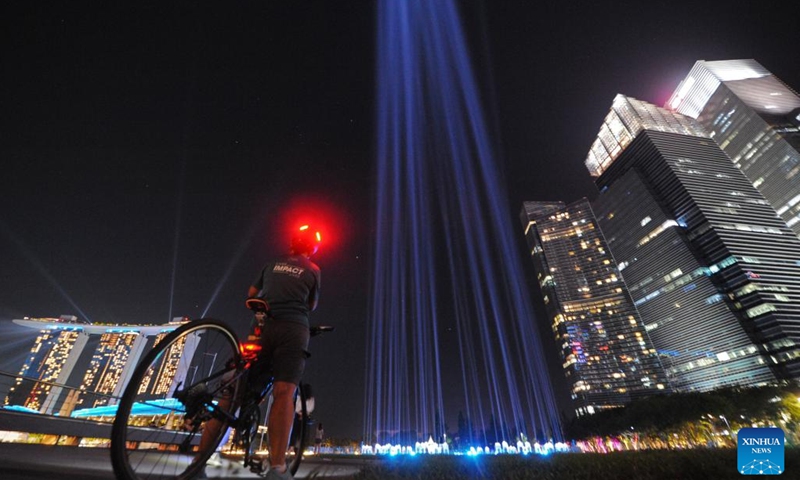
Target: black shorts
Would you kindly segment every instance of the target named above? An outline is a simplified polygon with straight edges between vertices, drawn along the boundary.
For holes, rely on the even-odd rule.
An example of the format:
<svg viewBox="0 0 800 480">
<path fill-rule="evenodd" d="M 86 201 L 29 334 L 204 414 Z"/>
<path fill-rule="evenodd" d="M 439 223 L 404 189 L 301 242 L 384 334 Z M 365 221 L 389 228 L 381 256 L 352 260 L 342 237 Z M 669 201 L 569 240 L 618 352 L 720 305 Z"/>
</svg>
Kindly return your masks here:
<svg viewBox="0 0 800 480">
<path fill-rule="evenodd" d="M 251 370 L 251 384 L 259 386 L 266 384 L 270 377 L 274 377 L 274 380 L 292 383 L 298 386 L 303 374 L 306 360 L 308 356 L 309 328 L 299 323 L 268 320 L 262 332 L 261 338 L 262 348 L 258 360 Z"/>
</svg>

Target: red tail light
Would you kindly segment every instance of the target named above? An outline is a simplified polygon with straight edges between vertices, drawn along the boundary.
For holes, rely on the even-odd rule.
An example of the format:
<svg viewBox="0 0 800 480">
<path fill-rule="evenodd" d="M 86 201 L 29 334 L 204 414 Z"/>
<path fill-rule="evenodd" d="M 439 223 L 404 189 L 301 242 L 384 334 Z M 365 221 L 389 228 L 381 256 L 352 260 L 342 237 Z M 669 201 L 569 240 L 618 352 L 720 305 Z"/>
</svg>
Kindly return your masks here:
<svg viewBox="0 0 800 480">
<path fill-rule="evenodd" d="M 242 356 L 246 359 L 250 359 L 255 357 L 259 353 L 262 348 L 260 344 L 256 343 L 252 343 L 247 342 L 247 343 L 240 343 L 240 349 Z"/>
</svg>

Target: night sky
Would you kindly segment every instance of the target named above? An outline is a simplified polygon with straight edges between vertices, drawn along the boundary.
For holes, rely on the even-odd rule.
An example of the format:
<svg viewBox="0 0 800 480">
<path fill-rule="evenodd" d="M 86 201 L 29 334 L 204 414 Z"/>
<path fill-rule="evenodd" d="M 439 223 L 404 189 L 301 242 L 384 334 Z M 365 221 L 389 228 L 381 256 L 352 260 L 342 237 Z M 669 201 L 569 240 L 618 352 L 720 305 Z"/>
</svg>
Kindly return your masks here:
<svg viewBox="0 0 800 480">
<path fill-rule="evenodd" d="M 286 229 L 298 218 L 318 218 L 326 240 L 316 259 L 323 271 L 322 298 L 311 322 L 337 325 L 337 332 L 314 342 L 306 378 L 315 388 L 319 415 L 328 436 L 361 436 L 367 311 L 371 260 L 375 98 L 374 45 L 375 1 L 273 1 L 180 3 L 154 7 L 19 1 L 0 10 L 0 83 L 0 309 L 0 370 L 17 372 L 36 333 L 11 324 L 11 318 L 73 314 L 95 322 L 162 323 L 175 316 L 223 318 L 244 330 L 250 316 L 243 306 L 247 288 L 268 258 L 285 250 Z M 617 92 L 662 105 L 697 59 L 755 58 L 795 90 L 800 89 L 800 70 L 796 52 L 800 18 L 796 2 L 564 2 L 501 1 L 460 1 L 494 145 L 507 180 L 513 226 L 523 200 L 576 200 L 597 192 L 582 162 Z M 519 230 L 520 257 L 526 255 Z M 525 261 L 530 283 L 533 266 Z"/>
</svg>

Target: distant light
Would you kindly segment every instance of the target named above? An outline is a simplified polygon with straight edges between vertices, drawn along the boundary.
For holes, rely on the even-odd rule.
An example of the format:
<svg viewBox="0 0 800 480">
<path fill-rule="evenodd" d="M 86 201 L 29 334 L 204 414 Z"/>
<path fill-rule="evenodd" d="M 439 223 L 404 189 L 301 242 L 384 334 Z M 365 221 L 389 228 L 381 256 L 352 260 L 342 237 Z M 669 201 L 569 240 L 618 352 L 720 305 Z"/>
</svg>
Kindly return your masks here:
<svg viewBox="0 0 800 480">
<path fill-rule="evenodd" d="M 134 334 L 138 335 L 140 331 L 133 329 L 122 328 L 118 328 L 116 329 L 108 329 L 107 328 L 106 333 L 117 333 L 130 334 Z"/>
<path fill-rule="evenodd" d="M 679 106 L 687 94 L 689 90 L 694 84 L 696 81 L 694 77 L 690 76 L 681 84 L 679 90 L 672 100 L 670 104 L 671 107 L 674 111 Z"/>
<path fill-rule="evenodd" d="M 42 413 L 38 410 L 33 409 L 19 405 L 7 405 L 0 407 L 0 409 L 2 409 L 12 411 L 24 412 L 25 413 L 39 414 Z"/>
<path fill-rule="evenodd" d="M 714 74 L 722 81 L 735 81 L 763 77 L 768 75 L 755 69 L 748 65 L 738 64 L 730 67 L 714 68 Z"/>
<path fill-rule="evenodd" d="M 185 413 L 184 405 L 175 398 L 165 399 L 151 400 L 144 402 L 137 402 L 132 405 L 130 415 L 144 415 L 148 416 L 155 415 L 166 415 L 170 413 Z M 77 418 L 81 418 L 103 416 L 115 416 L 119 405 L 110 405 L 77 410 L 71 413 L 70 417 Z"/>
</svg>

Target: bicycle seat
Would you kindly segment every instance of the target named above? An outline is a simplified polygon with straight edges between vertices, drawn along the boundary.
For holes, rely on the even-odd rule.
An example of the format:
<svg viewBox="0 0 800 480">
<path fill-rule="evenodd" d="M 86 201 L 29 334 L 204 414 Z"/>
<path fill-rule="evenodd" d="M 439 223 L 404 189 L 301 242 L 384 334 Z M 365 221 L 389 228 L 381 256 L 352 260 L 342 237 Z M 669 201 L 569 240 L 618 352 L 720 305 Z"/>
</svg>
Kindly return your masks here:
<svg viewBox="0 0 800 480">
<path fill-rule="evenodd" d="M 248 298 L 246 301 L 247 308 L 257 313 L 268 313 L 270 309 L 269 305 L 265 300 L 258 298 Z"/>
<path fill-rule="evenodd" d="M 318 325 L 316 326 L 311 326 L 309 330 L 310 332 L 310 336 L 313 337 L 321 334 L 326 332 L 330 332 L 335 330 L 335 326 Z"/>
</svg>

